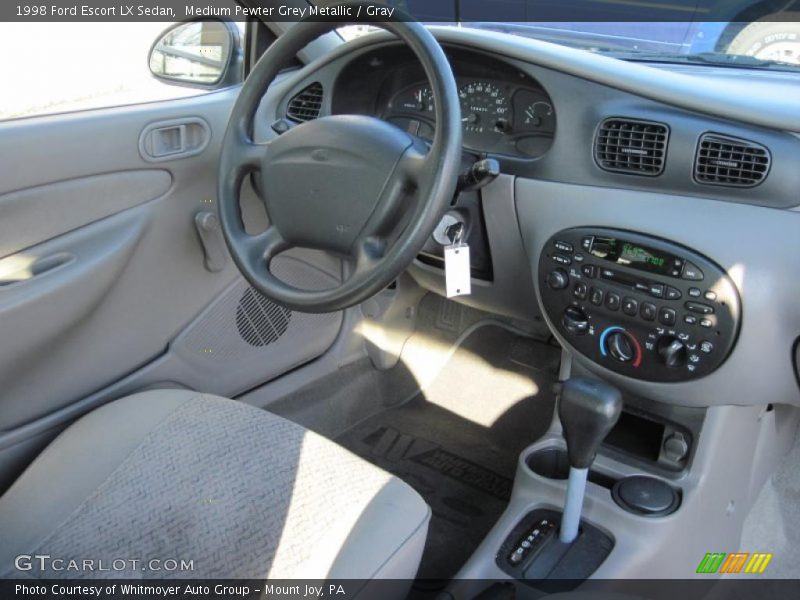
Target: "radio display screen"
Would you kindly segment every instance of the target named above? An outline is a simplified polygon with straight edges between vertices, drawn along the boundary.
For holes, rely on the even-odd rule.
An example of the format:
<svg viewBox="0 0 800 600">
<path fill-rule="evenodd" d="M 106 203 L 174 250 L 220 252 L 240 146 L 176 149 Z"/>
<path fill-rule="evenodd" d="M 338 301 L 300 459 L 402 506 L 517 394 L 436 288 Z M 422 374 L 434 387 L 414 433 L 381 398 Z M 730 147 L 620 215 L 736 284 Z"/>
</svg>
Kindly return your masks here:
<svg viewBox="0 0 800 600">
<path fill-rule="evenodd" d="M 610 261 L 622 266 L 626 266 L 663 275 L 670 275 L 679 259 L 673 255 L 644 246 L 626 241 L 612 238 L 596 237 L 592 246 L 591 254 L 596 257 Z"/>
</svg>

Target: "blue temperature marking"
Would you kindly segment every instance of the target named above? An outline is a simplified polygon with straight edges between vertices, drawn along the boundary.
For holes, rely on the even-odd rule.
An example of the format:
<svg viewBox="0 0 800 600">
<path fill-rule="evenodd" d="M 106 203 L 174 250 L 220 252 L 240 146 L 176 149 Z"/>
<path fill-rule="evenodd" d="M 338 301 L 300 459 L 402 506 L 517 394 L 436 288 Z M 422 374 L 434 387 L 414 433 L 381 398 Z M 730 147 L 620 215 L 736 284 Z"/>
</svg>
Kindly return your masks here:
<svg viewBox="0 0 800 600">
<path fill-rule="evenodd" d="M 607 354 L 605 343 L 606 338 L 609 333 L 615 331 L 624 331 L 623 327 L 615 326 L 610 326 L 603 331 L 600 337 L 599 341 L 601 354 L 605 357 Z"/>
</svg>

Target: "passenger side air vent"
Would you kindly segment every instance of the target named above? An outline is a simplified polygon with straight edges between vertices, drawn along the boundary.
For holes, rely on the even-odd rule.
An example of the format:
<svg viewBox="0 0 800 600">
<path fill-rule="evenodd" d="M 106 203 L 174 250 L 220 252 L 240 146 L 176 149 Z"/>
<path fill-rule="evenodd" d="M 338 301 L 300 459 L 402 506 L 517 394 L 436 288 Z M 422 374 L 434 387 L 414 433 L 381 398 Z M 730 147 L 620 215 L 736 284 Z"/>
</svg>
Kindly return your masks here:
<svg viewBox="0 0 800 600">
<path fill-rule="evenodd" d="M 604 170 L 646 176 L 656 176 L 661 174 L 664 168 L 669 130 L 665 124 L 647 121 L 613 118 L 602 122 L 597 133 L 594 150 L 596 163 Z"/>
<path fill-rule="evenodd" d="M 323 99 L 323 86 L 319 82 L 315 82 L 304 89 L 292 98 L 289 102 L 287 109 L 287 117 L 295 121 L 302 122 L 313 120 L 319 117 Z"/>
<path fill-rule="evenodd" d="M 752 187 L 761 183 L 765 178 L 770 166 L 770 155 L 767 148 L 757 143 L 712 133 L 705 133 L 700 138 L 695 159 L 694 176 L 697 182 L 703 184 L 738 187 Z"/>
</svg>

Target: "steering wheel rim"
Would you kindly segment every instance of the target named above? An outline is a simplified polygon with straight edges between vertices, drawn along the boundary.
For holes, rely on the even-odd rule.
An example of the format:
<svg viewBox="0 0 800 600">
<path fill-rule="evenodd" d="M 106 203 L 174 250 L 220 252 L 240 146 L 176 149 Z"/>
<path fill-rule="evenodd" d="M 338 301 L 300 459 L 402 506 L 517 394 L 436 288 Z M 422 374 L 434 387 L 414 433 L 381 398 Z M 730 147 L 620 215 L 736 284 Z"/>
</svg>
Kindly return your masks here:
<svg viewBox="0 0 800 600">
<path fill-rule="evenodd" d="M 250 284 L 270 299 L 286 307 L 303 312 L 331 312 L 357 305 L 386 287 L 409 266 L 428 239 L 453 196 L 461 161 L 461 128 L 458 92 L 450 66 L 439 44 L 427 29 L 396 11 L 392 20 L 374 20 L 374 24 L 396 35 L 417 55 L 433 91 L 437 126 L 430 148 L 393 125 L 371 117 L 337 115 L 320 118 L 297 126 L 262 145 L 252 140 L 253 121 L 264 93 L 284 65 L 312 40 L 344 24 L 337 20 L 300 20 L 266 50 L 247 78 L 234 105 L 222 143 L 218 179 L 218 208 L 223 234 L 233 260 Z M 355 266 L 349 278 L 333 289 L 301 290 L 273 276 L 268 265 L 278 253 L 294 247 L 308 247 L 332 251 L 353 260 Z M 270 221 L 269 229 L 258 235 L 246 234 L 239 204 L 240 189 L 245 176 L 260 171 L 262 183 L 275 193 L 264 192 L 263 198 Z M 338 221 L 332 222 L 296 218 L 305 206 Z M 371 203 L 363 196 L 371 190 L 380 192 Z M 330 195 L 343 206 L 321 203 Z M 338 3 L 356 7 L 364 1 Z M 347 172 L 331 178 L 335 168 Z M 399 218 L 403 218 L 402 232 L 397 233 Z M 389 170 L 382 183 L 381 172 Z M 284 193 L 295 197 L 275 197 Z M 319 182 L 324 181 L 324 195 Z"/>
</svg>

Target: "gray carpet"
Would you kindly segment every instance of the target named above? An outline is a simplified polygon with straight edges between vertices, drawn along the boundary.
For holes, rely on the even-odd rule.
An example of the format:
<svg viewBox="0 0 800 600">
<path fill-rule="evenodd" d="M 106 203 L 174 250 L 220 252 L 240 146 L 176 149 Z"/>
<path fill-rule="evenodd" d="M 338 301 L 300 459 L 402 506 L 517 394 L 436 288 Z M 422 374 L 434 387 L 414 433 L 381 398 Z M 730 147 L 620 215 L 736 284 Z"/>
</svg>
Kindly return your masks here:
<svg viewBox="0 0 800 600">
<path fill-rule="evenodd" d="M 742 551 L 757 552 L 772 552 L 773 556 L 766 571 L 770 578 L 800 578 L 800 435 L 798 435 L 790 452 L 784 457 L 775 471 L 767 481 L 745 521 L 741 545 Z"/>
<path fill-rule="evenodd" d="M 524 448 L 545 432 L 552 417 L 555 402 L 551 389 L 556 380 L 559 356 L 557 348 L 515 334 L 499 326 L 487 325 L 474 330 L 449 358 L 436 377 L 410 400 L 369 417 L 336 438 L 339 443 L 404 480 L 414 487 L 432 507 L 433 517 L 419 575 L 420 579 L 446 579 L 452 577 L 484 538 L 504 509 L 509 498 L 518 456 Z"/>
</svg>

